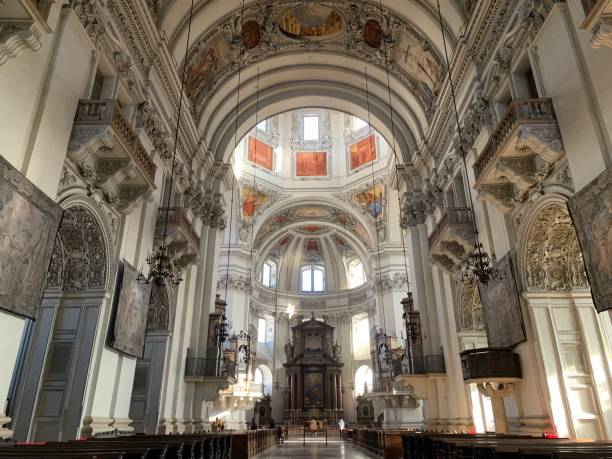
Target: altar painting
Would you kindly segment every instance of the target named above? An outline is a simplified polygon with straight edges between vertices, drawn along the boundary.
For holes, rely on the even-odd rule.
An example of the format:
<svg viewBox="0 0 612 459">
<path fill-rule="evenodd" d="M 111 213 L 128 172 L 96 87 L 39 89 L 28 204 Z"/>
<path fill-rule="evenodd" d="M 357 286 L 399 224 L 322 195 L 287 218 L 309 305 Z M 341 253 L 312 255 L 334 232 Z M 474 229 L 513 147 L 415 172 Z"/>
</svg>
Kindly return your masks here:
<svg viewBox="0 0 612 459">
<path fill-rule="evenodd" d="M 384 187 L 382 184 L 378 184 L 363 191 L 358 193 L 353 196 L 354 201 L 373 218 L 376 219 L 382 215 L 384 194 Z"/>
<path fill-rule="evenodd" d="M 369 163 L 375 160 L 377 155 L 376 150 L 376 144 L 375 135 L 373 134 L 353 144 L 351 144 L 349 148 L 350 152 L 350 169 L 353 170 L 357 169 L 364 165 Z"/>
<path fill-rule="evenodd" d="M 323 407 L 323 376 L 322 372 L 304 372 L 304 407 Z"/>
<path fill-rule="evenodd" d="M 251 162 L 256 164 L 269 171 L 273 171 L 273 148 L 260 140 L 253 137 L 249 136 L 248 147 L 248 160 Z"/>
<path fill-rule="evenodd" d="M 575 194 L 569 203 L 569 207 L 579 241 L 595 307 L 598 312 L 612 309 L 612 167 L 610 167 L 581 190 Z"/>
<path fill-rule="evenodd" d="M 110 346 L 120 352 L 138 358 L 142 358 L 144 350 L 148 314 L 152 285 L 143 283 L 138 281 L 138 271 L 124 260 L 119 264 L 114 299 L 114 307 L 112 325 L 109 342 Z"/>
<path fill-rule="evenodd" d="M 327 152 L 296 152 L 296 176 L 301 177 L 327 177 Z"/>
<path fill-rule="evenodd" d="M 0 156 L 0 308 L 21 316 L 35 319 L 40 306 L 51 256 L 62 213 L 61 208 Z"/>
<path fill-rule="evenodd" d="M 248 220 L 254 217 L 260 208 L 264 205 L 270 200 L 269 196 L 261 192 L 250 187 L 241 187 L 241 192 L 242 212 L 243 218 Z"/>
</svg>

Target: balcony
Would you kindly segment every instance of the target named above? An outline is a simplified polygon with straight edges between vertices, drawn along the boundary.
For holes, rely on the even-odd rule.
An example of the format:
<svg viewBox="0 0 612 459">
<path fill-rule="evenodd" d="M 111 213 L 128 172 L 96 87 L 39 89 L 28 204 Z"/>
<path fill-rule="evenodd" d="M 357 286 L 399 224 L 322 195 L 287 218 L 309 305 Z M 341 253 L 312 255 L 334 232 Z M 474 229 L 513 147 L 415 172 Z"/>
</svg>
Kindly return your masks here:
<svg viewBox="0 0 612 459">
<path fill-rule="evenodd" d="M 392 375 L 395 379 L 400 376 L 422 375 L 446 372 L 445 365 L 444 355 L 430 355 L 428 356 L 417 356 L 410 359 L 402 357 L 393 361 L 392 366 Z"/>
<path fill-rule="evenodd" d="M 164 231 L 167 215 L 167 223 L 166 242 L 169 246 L 169 248 L 175 255 L 180 266 L 185 267 L 197 260 L 200 250 L 200 238 L 194 228 L 194 224 L 189 219 L 185 208 L 171 207 L 169 208 L 160 208 L 157 217 L 155 237 L 157 241 L 161 241 L 164 236 Z"/>
<path fill-rule="evenodd" d="M 520 363 L 519 355 L 506 348 L 482 348 L 466 350 L 460 353 L 463 376 L 464 381 L 471 383 L 488 382 L 507 383 L 516 381 L 522 379 L 522 373 Z"/>
<path fill-rule="evenodd" d="M 49 0 L 12 0 L 6 4 L 1 1 L 0 14 L 0 65 L 4 64 L 9 58 L 16 57 L 23 51 L 27 49 L 34 51 L 38 51 L 42 49 L 42 33 L 49 33 L 51 30 L 46 21 L 52 2 Z"/>
<path fill-rule="evenodd" d="M 202 385 L 204 399 L 209 401 L 215 400 L 221 391 L 236 383 L 236 363 L 228 359 L 187 357 L 185 368 L 185 382 L 191 382 Z"/>
<path fill-rule="evenodd" d="M 595 0 L 597 1 L 582 2 L 588 10 L 585 11 L 586 17 L 580 27 L 581 29 L 592 30 L 591 44 L 593 48 L 599 48 L 605 46 L 612 48 L 612 0 Z"/>
<path fill-rule="evenodd" d="M 78 106 L 68 148 L 68 157 L 75 165 L 83 180 L 87 183 L 90 193 L 106 201 L 120 212 L 127 214 L 143 199 L 148 199 L 155 188 L 154 184 L 156 167 L 130 125 L 121 113 L 118 100 L 81 100 Z"/>
<path fill-rule="evenodd" d="M 504 212 L 512 211 L 516 202 L 523 202 L 532 188 L 539 182 L 547 178 L 556 163 L 564 154 L 563 144 L 551 99 L 513 99 L 505 115 L 499 122 L 483 150 L 473 166 L 475 175 L 475 185 L 480 197 L 488 200 Z"/>
<path fill-rule="evenodd" d="M 438 265 L 446 271 L 452 273 L 459 269 L 461 263 L 472 250 L 474 247 L 474 236 L 471 209 L 464 207 L 445 207 L 442 216 L 429 238 L 429 251 L 432 262 Z"/>
</svg>

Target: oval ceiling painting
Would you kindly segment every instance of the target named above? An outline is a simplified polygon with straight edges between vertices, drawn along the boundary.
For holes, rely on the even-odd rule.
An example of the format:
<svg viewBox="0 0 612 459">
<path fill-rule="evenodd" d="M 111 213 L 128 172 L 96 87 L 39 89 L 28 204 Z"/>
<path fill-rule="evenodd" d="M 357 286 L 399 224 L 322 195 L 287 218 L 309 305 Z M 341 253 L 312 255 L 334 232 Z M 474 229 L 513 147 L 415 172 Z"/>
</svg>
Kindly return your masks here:
<svg viewBox="0 0 612 459">
<path fill-rule="evenodd" d="M 379 22 L 375 20 L 371 19 L 364 24 L 363 33 L 364 41 L 370 46 L 374 48 L 378 48 L 380 46 L 382 38 L 382 28 Z"/>
<path fill-rule="evenodd" d="M 245 22 L 242 28 L 242 38 L 245 49 L 252 49 L 258 46 L 260 42 L 261 38 L 261 34 L 259 25 L 255 20 L 250 20 Z"/>
<path fill-rule="evenodd" d="M 322 5 L 315 5 L 311 4 L 297 7 L 289 10 L 281 17 L 279 25 L 281 31 L 291 38 L 314 40 L 323 40 L 332 38 L 340 34 L 344 29 L 344 22 L 341 16 L 337 12 L 330 8 Z"/>
</svg>

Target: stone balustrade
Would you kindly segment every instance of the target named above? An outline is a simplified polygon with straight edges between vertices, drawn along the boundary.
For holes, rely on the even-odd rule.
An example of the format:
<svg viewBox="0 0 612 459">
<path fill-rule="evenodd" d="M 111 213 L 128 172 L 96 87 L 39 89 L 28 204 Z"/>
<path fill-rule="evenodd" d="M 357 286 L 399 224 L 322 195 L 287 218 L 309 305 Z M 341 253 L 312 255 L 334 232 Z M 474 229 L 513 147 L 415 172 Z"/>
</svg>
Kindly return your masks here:
<svg viewBox="0 0 612 459">
<path fill-rule="evenodd" d="M 196 260 L 199 254 L 200 248 L 200 238 L 194 228 L 194 222 L 189 219 L 187 209 L 178 207 L 171 207 L 167 208 L 159 208 L 157 217 L 155 237 L 157 241 L 161 242 L 164 237 L 164 231 L 166 228 L 166 243 L 174 254 L 179 264 L 184 267 Z"/>
<path fill-rule="evenodd" d="M 475 176 L 475 187 L 479 193 L 479 198 L 486 199 L 505 212 L 513 209 L 515 204 L 525 200 L 529 192 L 537 183 L 546 179 L 553 169 L 555 164 L 564 154 L 563 144 L 551 99 L 513 99 L 505 114 L 495 128 L 489 140 L 473 165 Z"/>
<path fill-rule="evenodd" d="M 96 194 L 123 213 L 129 213 L 141 199 L 150 197 L 151 192 L 155 189 L 155 180 L 156 166 L 141 143 L 134 130 L 123 115 L 118 101 L 111 99 L 105 100 L 81 100 L 78 105 L 69 144 L 67 157 L 75 166 L 76 170 L 88 186 L 92 194 Z"/>
</svg>

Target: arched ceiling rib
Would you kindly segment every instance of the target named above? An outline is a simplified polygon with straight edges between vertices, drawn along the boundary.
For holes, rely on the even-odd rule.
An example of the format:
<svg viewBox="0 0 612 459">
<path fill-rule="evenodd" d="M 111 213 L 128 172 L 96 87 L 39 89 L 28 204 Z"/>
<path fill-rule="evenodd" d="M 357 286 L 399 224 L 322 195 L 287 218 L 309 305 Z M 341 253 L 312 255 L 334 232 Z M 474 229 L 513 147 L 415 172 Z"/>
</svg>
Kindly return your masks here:
<svg viewBox="0 0 612 459">
<path fill-rule="evenodd" d="M 194 11 L 187 70 L 198 76 L 188 81 L 188 90 L 204 141 L 218 160 L 227 161 L 233 149 L 235 134 L 239 139 L 255 124 L 256 100 L 256 70 L 260 70 L 259 107 L 259 120 L 294 108 L 316 106 L 344 111 L 368 119 L 363 67 L 368 67 L 372 125 L 393 145 L 385 67 L 388 61 L 391 72 L 393 118 L 397 148 L 407 162 L 423 136 L 434 108 L 437 94 L 444 78 L 443 47 L 435 0 L 383 0 L 381 9 L 377 1 L 325 0 L 313 3 L 329 6 L 343 16 L 344 32 L 336 38 L 320 41 L 302 41 L 289 39 L 278 30 L 279 15 L 293 6 L 309 3 L 309 0 L 247 1 L 237 0 L 196 0 Z M 181 63 L 184 55 L 190 0 L 170 0 L 163 7 L 159 22 L 177 62 Z M 441 0 L 444 26 L 451 53 L 465 22 L 465 15 L 457 0 Z M 238 88 L 237 65 L 242 48 L 241 23 L 252 18 L 259 24 L 261 36 L 257 46 L 247 51 L 241 58 L 240 105 L 236 124 L 236 100 Z M 378 48 L 368 47 L 362 31 L 367 18 L 375 18 L 381 22 L 385 38 Z M 400 62 L 405 45 L 416 50 L 417 56 Z M 208 52 L 218 44 L 221 50 L 218 56 L 209 56 Z M 216 68 L 203 76 L 197 73 L 200 68 Z"/>
</svg>

